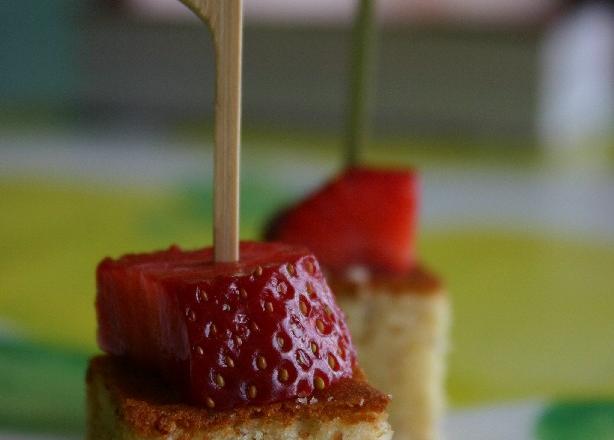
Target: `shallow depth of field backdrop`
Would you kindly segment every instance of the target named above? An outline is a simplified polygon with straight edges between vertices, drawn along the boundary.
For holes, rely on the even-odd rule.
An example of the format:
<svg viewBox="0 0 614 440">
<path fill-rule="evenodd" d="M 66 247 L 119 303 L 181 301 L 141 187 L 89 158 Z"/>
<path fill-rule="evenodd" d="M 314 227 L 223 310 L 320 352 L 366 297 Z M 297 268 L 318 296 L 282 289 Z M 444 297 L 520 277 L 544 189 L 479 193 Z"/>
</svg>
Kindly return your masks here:
<svg viewBox="0 0 614 440">
<path fill-rule="evenodd" d="M 608 1 L 473 1 L 469 2 L 388 0 L 379 2 L 382 27 L 378 65 L 377 113 L 374 136 L 362 159 L 366 165 L 417 166 L 423 181 L 420 241 L 420 257 L 445 277 L 455 307 L 448 384 L 450 414 L 446 424 L 450 439 L 614 439 L 614 155 L 612 130 L 614 119 L 614 13 Z M 94 1 L 34 0 L 0 4 L 0 349 L 0 438 L 79 438 L 84 428 L 84 370 L 87 358 L 95 352 L 94 268 L 102 257 L 161 248 L 176 243 L 189 248 L 211 244 L 211 141 L 213 86 L 213 61 L 208 32 L 171 0 Z M 354 1 L 283 2 L 274 0 L 246 0 L 242 209 L 242 237 L 258 238 L 265 220 L 278 208 L 315 187 L 343 166 L 342 140 L 348 57 L 348 23 Z"/>
</svg>

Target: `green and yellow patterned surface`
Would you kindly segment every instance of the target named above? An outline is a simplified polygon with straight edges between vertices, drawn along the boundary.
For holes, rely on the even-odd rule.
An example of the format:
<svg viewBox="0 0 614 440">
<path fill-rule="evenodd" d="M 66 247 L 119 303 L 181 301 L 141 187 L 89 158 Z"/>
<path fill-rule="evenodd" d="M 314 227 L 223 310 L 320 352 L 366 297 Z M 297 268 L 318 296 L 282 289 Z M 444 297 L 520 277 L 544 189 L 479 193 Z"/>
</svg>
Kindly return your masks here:
<svg viewBox="0 0 614 440">
<path fill-rule="evenodd" d="M 614 439 L 614 427 L 614 247 L 610 238 L 596 241 L 579 235 L 508 228 L 494 223 L 486 226 L 452 225 L 436 228 L 424 223 L 420 243 L 420 255 L 446 278 L 452 298 L 454 313 L 448 387 L 453 408 L 465 408 L 517 401 L 564 402 L 547 408 L 535 422 L 535 432 L 538 439 Z M 83 428 L 84 370 L 88 356 L 95 352 L 94 271 L 97 261 L 106 256 L 165 247 L 174 242 L 190 248 L 210 244 L 211 192 L 207 182 L 179 181 L 171 185 L 143 187 L 105 186 L 88 181 L 27 174 L 0 177 L 0 431 L 28 431 L 79 434 Z M 253 172 L 243 191 L 242 238 L 257 238 L 262 224 L 278 205 L 296 193 Z"/>
</svg>

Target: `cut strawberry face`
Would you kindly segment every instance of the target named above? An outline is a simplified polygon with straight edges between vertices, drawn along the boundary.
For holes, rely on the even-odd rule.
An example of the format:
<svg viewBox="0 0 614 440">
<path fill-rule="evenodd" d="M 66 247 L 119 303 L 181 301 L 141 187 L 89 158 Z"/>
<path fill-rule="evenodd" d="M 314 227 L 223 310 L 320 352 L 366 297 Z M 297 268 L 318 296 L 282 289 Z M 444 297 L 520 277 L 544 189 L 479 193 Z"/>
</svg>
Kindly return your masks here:
<svg viewBox="0 0 614 440">
<path fill-rule="evenodd" d="M 415 257 L 415 241 L 419 192 L 417 175 L 412 171 L 351 168 L 296 205 L 282 212 L 269 225 L 265 235 L 268 240 L 304 245 L 314 252 L 325 268 L 335 273 L 343 273 L 354 266 L 361 266 L 373 271 L 393 273 L 402 273 L 412 268 Z"/>
<path fill-rule="evenodd" d="M 185 252 L 176 247 L 157 253 L 125 256 L 117 260 L 106 259 L 98 266 L 97 277 L 98 285 L 97 304 L 99 344 L 104 351 L 116 355 L 126 356 L 143 365 L 159 371 L 181 388 L 193 402 L 215 409 L 224 409 L 251 404 L 264 404 L 300 396 L 309 396 L 344 377 L 352 377 L 355 355 L 342 313 L 338 308 L 314 256 L 303 249 L 280 244 L 242 243 L 240 263 L 212 263 L 212 249 Z"/>
</svg>

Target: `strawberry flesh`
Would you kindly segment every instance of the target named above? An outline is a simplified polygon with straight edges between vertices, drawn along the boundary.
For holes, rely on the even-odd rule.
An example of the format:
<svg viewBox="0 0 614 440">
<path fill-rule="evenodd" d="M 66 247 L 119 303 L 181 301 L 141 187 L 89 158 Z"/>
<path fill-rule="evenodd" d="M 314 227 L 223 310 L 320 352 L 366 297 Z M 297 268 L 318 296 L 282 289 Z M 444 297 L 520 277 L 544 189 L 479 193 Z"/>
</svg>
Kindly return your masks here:
<svg viewBox="0 0 614 440">
<path fill-rule="evenodd" d="M 193 402 L 210 408 L 225 409 L 251 404 L 264 404 L 296 397 L 309 396 L 345 377 L 351 377 L 355 363 L 355 355 L 342 313 L 338 308 L 314 256 L 302 248 L 272 243 L 242 243 L 240 263 L 213 263 L 212 249 L 185 251 L 175 247 L 156 253 L 125 256 L 117 260 L 105 259 L 97 269 L 97 294 L 98 338 L 101 348 L 108 353 L 127 357 L 146 367 L 159 371 Z"/>
<path fill-rule="evenodd" d="M 279 241 L 307 246 L 315 254 L 325 268 L 336 274 L 342 274 L 352 267 L 361 266 L 374 272 L 393 273 L 403 273 L 409 271 L 415 263 L 415 240 L 417 224 L 417 211 L 419 194 L 417 174 L 409 170 L 382 170 L 363 168 L 350 168 L 296 205 L 282 212 L 268 224 L 265 234 L 266 240 Z"/>
</svg>

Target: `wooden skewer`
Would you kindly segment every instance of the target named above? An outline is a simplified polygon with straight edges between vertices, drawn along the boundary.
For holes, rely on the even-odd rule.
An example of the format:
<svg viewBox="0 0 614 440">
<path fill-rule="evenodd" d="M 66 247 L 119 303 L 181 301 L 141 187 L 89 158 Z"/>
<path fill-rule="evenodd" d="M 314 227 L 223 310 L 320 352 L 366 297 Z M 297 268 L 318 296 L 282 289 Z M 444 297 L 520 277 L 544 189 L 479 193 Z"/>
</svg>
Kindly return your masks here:
<svg viewBox="0 0 614 440">
<path fill-rule="evenodd" d="M 239 260 L 239 199 L 241 112 L 242 34 L 242 0 L 180 0 L 208 25 L 212 33 L 216 57 L 215 139 L 214 162 L 214 257 L 216 262 L 231 262 Z"/>
<path fill-rule="evenodd" d="M 377 35 L 375 11 L 375 0 L 359 0 L 352 31 L 352 51 L 351 56 L 346 135 L 346 167 L 355 166 L 359 159 L 360 152 L 363 151 L 371 130 L 373 106 Z"/>
</svg>

